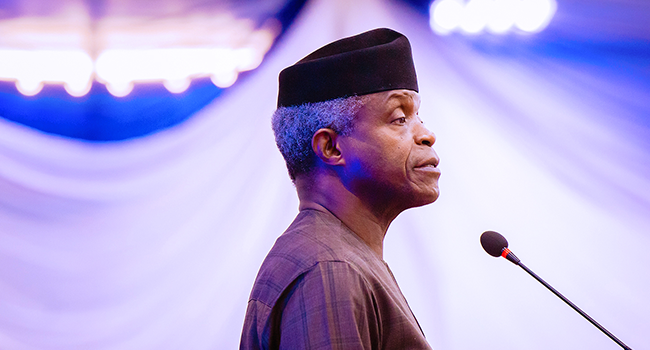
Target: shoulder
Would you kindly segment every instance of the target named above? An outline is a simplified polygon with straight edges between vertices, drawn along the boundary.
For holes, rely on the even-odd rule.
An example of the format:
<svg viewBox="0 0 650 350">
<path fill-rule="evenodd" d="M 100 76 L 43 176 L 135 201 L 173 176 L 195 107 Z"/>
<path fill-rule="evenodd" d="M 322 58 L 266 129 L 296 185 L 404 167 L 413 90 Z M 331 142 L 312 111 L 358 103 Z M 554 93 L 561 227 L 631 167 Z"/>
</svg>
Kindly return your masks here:
<svg viewBox="0 0 650 350">
<path fill-rule="evenodd" d="M 279 295 L 300 277 L 313 274 L 327 274 L 333 278 L 340 278 L 343 273 L 350 274 L 363 275 L 364 271 L 371 269 L 366 266 L 375 258 L 369 255 L 370 249 L 362 243 L 359 238 L 342 224 L 337 218 L 330 214 L 310 210 L 305 212 L 301 212 L 283 235 L 279 237 L 264 261 L 260 269 L 250 298 L 272 306 L 279 297 Z"/>
</svg>

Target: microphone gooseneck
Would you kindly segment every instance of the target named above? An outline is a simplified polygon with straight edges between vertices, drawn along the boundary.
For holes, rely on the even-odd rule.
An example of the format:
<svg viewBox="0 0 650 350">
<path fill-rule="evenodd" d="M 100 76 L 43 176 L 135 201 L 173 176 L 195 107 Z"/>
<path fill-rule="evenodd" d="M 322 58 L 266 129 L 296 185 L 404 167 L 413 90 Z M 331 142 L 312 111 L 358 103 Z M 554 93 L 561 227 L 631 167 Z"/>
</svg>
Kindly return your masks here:
<svg viewBox="0 0 650 350">
<path fill-rule="evenodd" d="M 625 350 L 633 350 L 625 344 L 597 322 L 554 288 L 522 263 L 508 248 L 508 243 L 504 236 L 494 231 L 485 231 L 480 238 L 481 245 L 487 253 L 494 257 L 498 257 L 501 256 L 519 266 L 557 296 L 571 307 Z"/>
</svg>

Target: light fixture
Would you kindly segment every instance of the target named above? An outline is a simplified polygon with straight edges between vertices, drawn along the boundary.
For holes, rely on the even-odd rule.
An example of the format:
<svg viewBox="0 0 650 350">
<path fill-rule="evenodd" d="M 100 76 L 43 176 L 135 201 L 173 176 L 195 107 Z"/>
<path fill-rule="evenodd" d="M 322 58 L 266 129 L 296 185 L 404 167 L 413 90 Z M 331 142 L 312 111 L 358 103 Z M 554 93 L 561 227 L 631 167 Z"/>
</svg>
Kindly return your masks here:
<svg viewBox="0 0 650 350">
<path fill-rule="evenodd" d="M 14 82 L 19 92 L 29 96 L 38 94 L 45 84 L 60 84 L 71 96 L 82 96 L 89 92 L 93 79 L 106 85 L 109 93 L 119 97 L 128 95 L 137 83 L 161 83 L 172 93 L 184 92 L 195 78 L 209 77 L 216 86 L 223 88 L 231 86 L 237 79 L 240 72 L 254 69 L 259 65 L 278 34 L 278 23 L 271 21 L 256 29 L 249 20 L 235 18 L 226 13 L 193 15 L 180 18 L 170 18 L 154 21 L 145 21 L 136 17 L 115 17 L 99 20 L 92 31 L 86 14 L 78 11 L 72 13 L 75 17 L 45 18 L 24 18 L 0 21 L 0 80 Z"/>
<path fill-rule="evenodd" d="M 520 33 L 535 33 L 541 31 L 547 26 L 554 15 L 557 7 L 555 0 L 437 0 L 430 5 L 430 25 L 434 32 L 443 35 L 458 31 L 464 34 L 473 35 L 488 31 L 494 34 L 504 34 L 510 31 L 516 31 Z"/>
</svg>

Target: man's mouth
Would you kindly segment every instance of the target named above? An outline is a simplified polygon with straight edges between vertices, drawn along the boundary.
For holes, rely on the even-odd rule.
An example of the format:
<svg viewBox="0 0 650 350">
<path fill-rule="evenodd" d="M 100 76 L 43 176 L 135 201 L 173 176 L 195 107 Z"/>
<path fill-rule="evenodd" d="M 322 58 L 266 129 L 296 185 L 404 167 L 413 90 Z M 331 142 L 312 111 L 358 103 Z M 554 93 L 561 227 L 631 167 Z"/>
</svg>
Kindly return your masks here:
<svg viewBox="0 0 650 350">
<path fill-rule="evenodd" d="M 437 168 L 439 163 L 439 160 L 435 158 L 432 158 L 416 166 L 415 168 Z"/>
</svg>

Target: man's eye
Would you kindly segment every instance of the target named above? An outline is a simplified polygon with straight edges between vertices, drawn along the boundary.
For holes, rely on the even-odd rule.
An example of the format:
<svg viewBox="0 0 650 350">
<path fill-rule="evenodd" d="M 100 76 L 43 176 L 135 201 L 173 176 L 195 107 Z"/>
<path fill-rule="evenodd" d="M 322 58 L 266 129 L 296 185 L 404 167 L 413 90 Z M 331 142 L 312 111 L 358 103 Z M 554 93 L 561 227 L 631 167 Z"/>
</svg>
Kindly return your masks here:
<svg viewBox="0 0 650 350">
<path fill-rule="evenodd" d="M 402 118 L 398 118 L 393 121 L 394 123 L 401 124 L 405 124 L 406 122 L 406 117 L 400 117 Z"/>
</svg>

